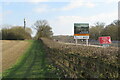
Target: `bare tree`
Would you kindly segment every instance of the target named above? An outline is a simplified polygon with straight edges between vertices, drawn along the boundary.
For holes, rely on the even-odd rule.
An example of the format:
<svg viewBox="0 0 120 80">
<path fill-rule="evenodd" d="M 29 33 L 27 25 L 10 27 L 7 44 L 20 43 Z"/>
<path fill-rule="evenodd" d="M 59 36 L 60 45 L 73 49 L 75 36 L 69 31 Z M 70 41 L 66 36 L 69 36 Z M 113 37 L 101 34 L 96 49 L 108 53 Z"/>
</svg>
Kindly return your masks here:
<svg viewBox="0 0 120 80">
<path fill-rule="evenodd" d="M 41 37 L 51 37 L 53 35 L 52 28 L 51 28 L 46 20 L 39 20 L 34 23 L 34 27 L 33 28 L 37 30 L 37 32 L 35 37 L 38 39 Z"/>
</svg>

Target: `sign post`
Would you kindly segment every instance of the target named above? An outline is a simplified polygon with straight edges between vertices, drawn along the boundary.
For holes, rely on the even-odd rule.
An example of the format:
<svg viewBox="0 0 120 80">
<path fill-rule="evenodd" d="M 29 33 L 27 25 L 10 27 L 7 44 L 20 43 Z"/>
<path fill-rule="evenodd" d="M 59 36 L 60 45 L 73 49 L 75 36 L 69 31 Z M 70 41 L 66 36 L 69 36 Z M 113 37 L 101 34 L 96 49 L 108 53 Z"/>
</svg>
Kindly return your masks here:
<svg viewBox="0 0 120 80">
<path fill-rule="evenodd" d="M 77 39 L 75 39 L 76 43 L 77 46 Z"/>
<path fill-rule="evenodd" d="M 76 45 L 77 43 L 77 39 L 86 39 L 86 45 L 88 45 L 89 33 L 89 24 L 87 23 L 74 23 L 74 38 L 76 41 Z"/>
<path fill-rule="evenodd" d="M 86 39 L 86 44 L 88 47 L 88 39 Z"/>
</svg>

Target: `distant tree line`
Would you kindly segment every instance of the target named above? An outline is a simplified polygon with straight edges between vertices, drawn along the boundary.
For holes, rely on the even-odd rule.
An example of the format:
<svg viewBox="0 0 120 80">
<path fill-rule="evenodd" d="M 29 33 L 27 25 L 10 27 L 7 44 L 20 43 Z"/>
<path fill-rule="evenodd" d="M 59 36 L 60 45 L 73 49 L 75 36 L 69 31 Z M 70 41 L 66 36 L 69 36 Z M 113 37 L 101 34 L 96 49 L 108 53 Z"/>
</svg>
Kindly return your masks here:
<svg viewBox="0 0 120 80">
<path fill-rule="evenodd" d="M 110 36 L 112 40 L 120 40 L 120 38 L 118 34 L 119 34 L 120 21 L 118 20 L 113 21 L 111 24 L 105 26 L 105 23 L 102 23 L 98 22 L 94 24 L 96 25 L 92 26 L 91 27 L 89 31 L 90 31 L 90 39 L 98 40 L 98 37 L 105 36 Z"/>
<path fill-rule="evenodd" d="M 19 40 L 32 39 L 31 34 L 32 32 L 31 28 L 26 27 L 25 30 L 23 26 L 16 26 L 4 25 L 2 29 L 0 31 L 0 35 L 2 35 L 2 40 Z M 35 36 L 34 39 L 38 39 L 37 40 L 41 38 L 42 37 L 44 37 L 51 38 L 53 34 L 52 29 L 46 20 L 37 20 L 34 24 L 33 28 L 37 31 Z"/>
<path fill-rule="evenodd" d="M 119 20 L 116 20 L 114 21 L 110 24 L 105 26 L 105 23 L 98 22 L 94 24 L 96 25 L 90 27 L 89 31 L 90 33 L 90 39 L 93 40 L 98 40 L 98 37 L 105 36 L 110 36 L 112 40 L 120 40 L 119 34 L 120 22 Z M 5 40 L 19 40 L 32 39 L 31 35 L 32 31 L 31 29 L 26 27 L 24 30 L 23 26 L 15 26 L 10 28 L 5 28 L 1 29 L 0 34 L 2 34 L 2 39 Z M 46 20 L 37 20 L 34 24 L 33 28 L 37 30 L 35 31 L 37 31 L 35 36 L 34 39 L 40 39 L 42 37 L 52 38 L 53 34 L 51 26 L 50 26 Z"/>
<path fill-rule="evenodd" d="M 1 30 L 2 34 L 2 40 L 20 40 L 31 39 L 32 38 L 31 35 L 32 30 L 29 28 L 25 28 L 25 29 L 21 26 L 13 26 L 15 27 L 8 28 L 4 28 Z"/>
</svg>

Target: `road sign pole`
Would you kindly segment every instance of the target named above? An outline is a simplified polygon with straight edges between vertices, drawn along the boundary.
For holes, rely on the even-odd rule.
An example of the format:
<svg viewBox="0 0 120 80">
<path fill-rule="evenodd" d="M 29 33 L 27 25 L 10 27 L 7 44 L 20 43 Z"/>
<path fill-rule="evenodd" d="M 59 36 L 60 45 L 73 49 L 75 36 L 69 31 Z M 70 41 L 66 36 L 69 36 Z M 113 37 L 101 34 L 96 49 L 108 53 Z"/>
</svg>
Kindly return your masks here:
<svg viewBox="0 0 120 80">
<path fill-rule="evenodd" d="M 76 43 L 77 46 L 77 39 L 75 39 Z"/>
<path fill-rule="evenodd" d="M 88 39 L 86 39 L 86 44 L 88 47 Z"/>
</svg>

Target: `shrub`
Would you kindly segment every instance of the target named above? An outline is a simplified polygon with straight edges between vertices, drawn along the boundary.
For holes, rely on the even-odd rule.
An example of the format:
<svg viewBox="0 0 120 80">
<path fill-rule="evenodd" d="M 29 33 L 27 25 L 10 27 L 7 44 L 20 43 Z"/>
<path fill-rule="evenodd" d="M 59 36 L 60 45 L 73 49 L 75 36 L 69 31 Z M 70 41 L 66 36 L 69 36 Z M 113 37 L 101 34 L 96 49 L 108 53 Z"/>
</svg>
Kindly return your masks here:
<svg viewBox="0 0 120 80">
<path fill-rule="evenodd" d="M 17 26 L 15 27 L 13 27 L 9 29 L 2 29 L 2 39 L 5 40 L 18 40 L 31 39 L 31 34 L 27 32 L 26 31 L 23 27 Z"/>
</svg>

